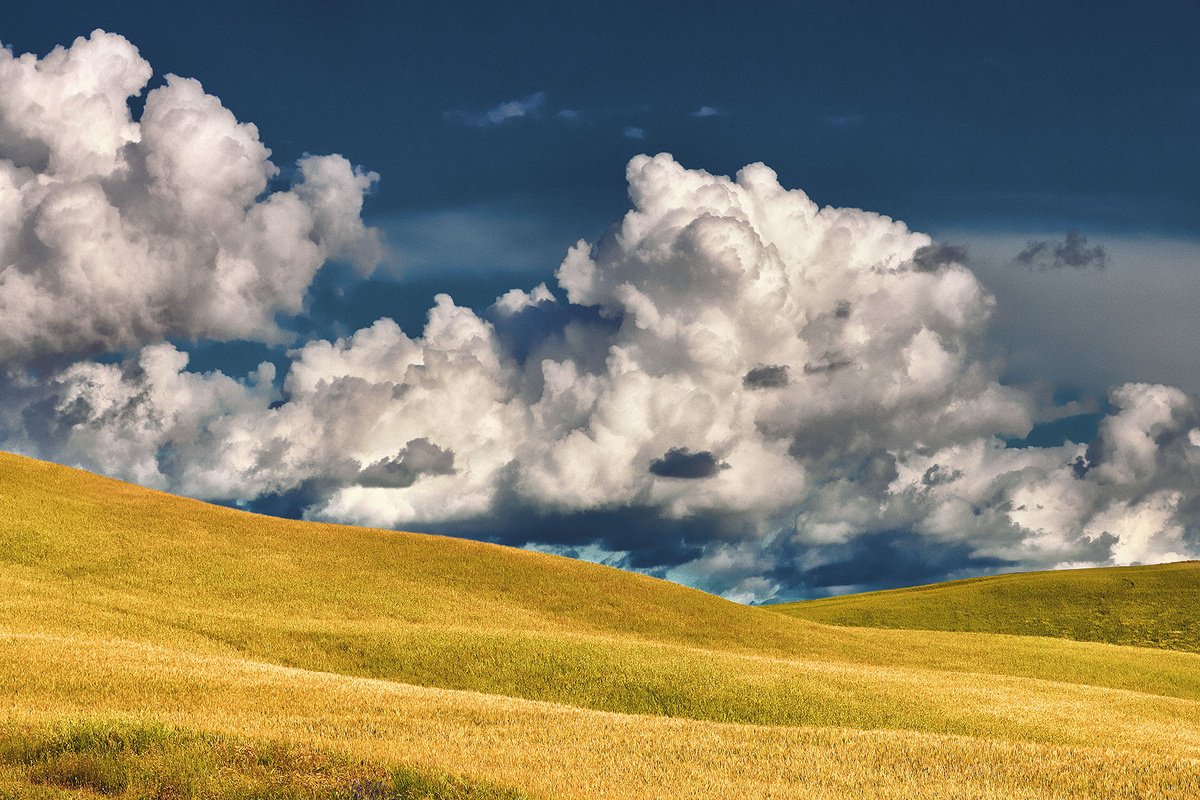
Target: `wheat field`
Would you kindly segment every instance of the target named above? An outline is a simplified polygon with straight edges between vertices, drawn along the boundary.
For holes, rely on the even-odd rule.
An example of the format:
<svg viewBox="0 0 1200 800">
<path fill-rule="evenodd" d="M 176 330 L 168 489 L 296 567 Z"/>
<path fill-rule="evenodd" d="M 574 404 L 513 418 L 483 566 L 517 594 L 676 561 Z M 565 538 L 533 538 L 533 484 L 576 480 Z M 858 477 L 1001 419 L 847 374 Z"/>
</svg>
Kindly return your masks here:
<svg viewBox="0 0 1200 800">
<path fill-rule="evenodd" d="M 1200 797 L 1200 654 L 1039 636 L 825 625 L 765 607 L 746 607 L 666 582 L 591 564 L 462 540 L 265 518 L 163 494 L 5 453 L 0 467 L 0 797 L 529 797 L 533 798 L 770 797 Z"/>
</svg>

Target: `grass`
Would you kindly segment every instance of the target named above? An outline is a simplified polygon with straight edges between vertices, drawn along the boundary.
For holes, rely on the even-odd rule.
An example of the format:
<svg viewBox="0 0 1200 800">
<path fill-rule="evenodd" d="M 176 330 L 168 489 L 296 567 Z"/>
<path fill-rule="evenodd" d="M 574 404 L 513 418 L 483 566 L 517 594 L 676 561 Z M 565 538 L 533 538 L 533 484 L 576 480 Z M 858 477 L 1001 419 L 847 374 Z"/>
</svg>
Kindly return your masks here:
<svg viewBox="0 0 1200 800">
<path fill-rule="evenodd" d="M 1195 705 L 1178 700 L 1174 715 L 1165 717 L 1153 698 L 1111 690 L 1047 685 L 1036 695 L 1022 685 L 980 685 L 970 698 L 982 726 L 1013 714 L 1059 741 L 1033 741 L 1014 734 L 973 737 L 914 731 L 728 724 L 682 718 L 607 713 L 489 694 L 438 689 L 273 666 L 253 661 L 194 654 L 145 645 L 37 637 L 7 637 L 0 659 L 12 671 L 1 707 L 17 727 L 93 717 L 136 725 L 158 724 L 341 754 L 350 760 L 460 775 L 464 779 L 520 787 L 539 798 L 651 797 L 946 797 L 991 798 L 1129 797 L 1192 798 L 1200 789 L 1200 741 L 1195 734 Z"/>
<path fill-rule="evenodd" d="M 931 585 L 772 606 L 775 610 L 817 622 L 838 625 L 948 631 L 966 631 L 1054 637 L 1200 653 L 1200 561 L 1159 565 L 1069 570 L 990 576 Z"/>
<path fill-rule="evenodd" d="M 200 734 L 157 724 L 83 720 L 49 726 L 0 728 L 0 798 L 101 796 L 124 799 L 145 798 L 184 800 L 219 798 L 226 800 L 441 800 L 529 800 L 526 793 L 489 783 L 401 767 L 386 767 L 311 748 L 211 734 Z"/>
<path fill-rule="evenodd" d="M 535 797 L 1078 797 L 1189 797 L 1200 793 L 1200 654 L 1038 637 L 837 627 L 732 603 L 673 584 L 581 562 L 454 539 L 269 519 L 170 496 L 16 456 L 0 457 L 0 722 L 36 732 L 64 721 L 165 727 L 186 733 L 179 747 L 222 750 L 212 742 L 235 740 L 321 753 L 379 770 L 407 769 L 527 790 Z"/>
</svg>

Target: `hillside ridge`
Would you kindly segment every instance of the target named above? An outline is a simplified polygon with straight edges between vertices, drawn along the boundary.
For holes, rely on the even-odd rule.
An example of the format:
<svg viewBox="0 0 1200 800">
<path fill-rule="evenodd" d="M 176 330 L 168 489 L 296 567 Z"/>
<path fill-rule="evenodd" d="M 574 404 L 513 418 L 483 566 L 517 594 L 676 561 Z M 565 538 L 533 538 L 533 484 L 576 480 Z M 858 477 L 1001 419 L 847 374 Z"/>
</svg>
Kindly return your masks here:
<svg viewBox="0 0 1200 800">
<path fill-rule="evenodd" d="M 827 624 L 917 630 L 932 630 L 1041 636 L 1200 653 L 1200 561 L 1189 560 L 1149 565 L 1098 567 L 1004 574 L 768 606 L 779 612 Z"/>
</svg>

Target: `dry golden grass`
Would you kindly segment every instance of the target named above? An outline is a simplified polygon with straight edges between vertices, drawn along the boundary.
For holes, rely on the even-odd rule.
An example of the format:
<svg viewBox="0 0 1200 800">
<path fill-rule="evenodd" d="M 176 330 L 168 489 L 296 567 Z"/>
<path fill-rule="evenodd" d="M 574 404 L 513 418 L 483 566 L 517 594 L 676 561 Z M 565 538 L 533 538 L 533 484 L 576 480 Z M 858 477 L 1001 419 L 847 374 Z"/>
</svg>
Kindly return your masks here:
<svg viewBox="0 0 1200 800">
<path fill-rule="evenodd" d="M 1194 719 L 1151 722 L 1140 716 L 1140 698 L 1113 691 L 1064 686 L 1065 696 L 1051 691 L 1015 714 L 1048 717 L 1043 724 L 1081 724 L 1093 731 L 1130 726 L 1130 747 L 1104 748 L 1029 743 L 910 732 L 739 725 L 591 711 L 547 703 L 297 670 L 214 656 L 201 656 L 138 644 L 8 636 L 0 644 L 3 662 L 11 671 L 0 705 L 11 723 L 26 724 L 93 716 L 130 721 L 154 720 L 187 729 L 336 749 L 371 761 L 408 763 L 525 787 L 542 797 L 916 797 L 1192 797 L 1200 788 L 1200 765 Z M 1017 686 L 1001 702 L 1029 699 Z M 1088 719 L 1108 707 L 1101 719 Z"/>
<path fill-rule="evenodd" d="M 76 719 L 158 721 L 189 731 L 325 748 L 383 765 L 407 764 L 527 788 L 542 797 L 1186 797 L 1200 793 L 1200 655 L 1021 636 L 831 627 L 725 601 L 675 585 L 594 565 L 460 540 L 268 519 L 177 498 L 43 463 L 0 454 L 0 712 L 8 725 L 43 726 Z"/>
</svg>

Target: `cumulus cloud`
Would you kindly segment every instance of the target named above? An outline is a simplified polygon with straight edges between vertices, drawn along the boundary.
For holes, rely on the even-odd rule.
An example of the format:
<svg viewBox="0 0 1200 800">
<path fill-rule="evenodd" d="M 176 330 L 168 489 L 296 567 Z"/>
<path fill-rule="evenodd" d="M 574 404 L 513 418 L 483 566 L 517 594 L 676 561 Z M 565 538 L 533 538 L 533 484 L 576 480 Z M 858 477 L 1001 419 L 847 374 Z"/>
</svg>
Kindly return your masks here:
<svg viewBox="0 0 1200 800">
<path fill-rule="evenodd" d="M 1069 231 L 1062 242 L 1044 240 L 1032 241 L 1014 258 L 1014 263 L 1029 268 L 1043 271 L 1068 268 L 1077 270 L 1086 269 L 1102 270 L 1108 266 L 1108 254 L 1102 245 L 1087 246 L 1087 239 L 1075 231 Z"/>
<path fill-rule="evenodd" d="M 143 92 L 152 68 L 123 37 L 98 31 L 42 58 L 0 50 L 0 316 L 0 363 L 10 366 L 40 359 L 133 348 L 164 337 L 283 340 L 274 317 L 299 312 L 313 275 L 327 259 L 345 259 L 368 271 L 380 260 L 380 238 L 360 220 L 363 198 L 378 176 L 355 169 L 341 156 L 306 156 L 297 163 L 295 185 L 283 191 L 267 190 L 278 171 L 253 124 L 241 123 L 196 81 L 171 75 L 147 94 L 140 118 L 134 121 L 127 101 Z"/>
<path fill-rule="evenodd" d="M 1200 549 L 1200 417 L 1191 396 L 1155 383 L 1118 386 L 1093 443 L 1008 449 L 1004 439 L 1029 434 L 1036 405 L 1033 395 L 1002 383 L 980 346 L 996 303 L 964 263 L 964 253 L 877 213 L 819 206 L 757 163 L 728 178 L 684 167 L 667 154 L 634 157 L 627 166 L 631 211 L 598 240 L 571 247 L 549 285 L 510 290 L 481 312 L 439 294 L 418 337 L 385 318 L 339 339 L 303 341 L 288 352 L 281 383 L 268 362 L 243 379 L 188 370 L 186 353 L 161 340 L 164 335 L 278 337 L 266 320 L 304 292 L 310 260 L 336 253 L 369 261 L 373 252 L 357 211 L 370 179 L 337 159 L 305 162 L 296 187 L 263 195 L 271 168 L 256 134 L 189 81 L 170 80 L 136 124 L 105 104 L 144 83 L 135 51 L 120 38 L 100 34 L 46 58 L 49 75 L 100 42 L 111 49 L 95 79 L 96 130 L 30 123 L 7 139 L 5 169 L 24 180 L 12 206 L 6 275 L 38 290 L 24 295 L 0 282 L 0 326 L 7 370 L 0 379 L 0 440 L 3 446 L 190 495 L 325 520 L 472 535 L 599 559 L 681 580 L 745 600 L 954 576 L 987 569 L 1157 561 L 1195 555 Z M 76 214 L 56 210 L 38 187 L 69 184 Z M 16 85 L 43 62 L 25 56 L 0 93 L 21 103 Z M 111 309 L 97 310 L 79 300 L 111 284 Z M 133 258 L 142 249 L 184 258 L 186 282 L 171 261 Z M 290 248 L 293 273 L 280 273 L 279 248 Z M 103 349 L 130 353 L 92 360 L 79 354 Z M 52 355 L 61 360 L 33 368 L 27 359 Z M 176 221 L 164 232 L 160 206 Z"/>
</svg>

